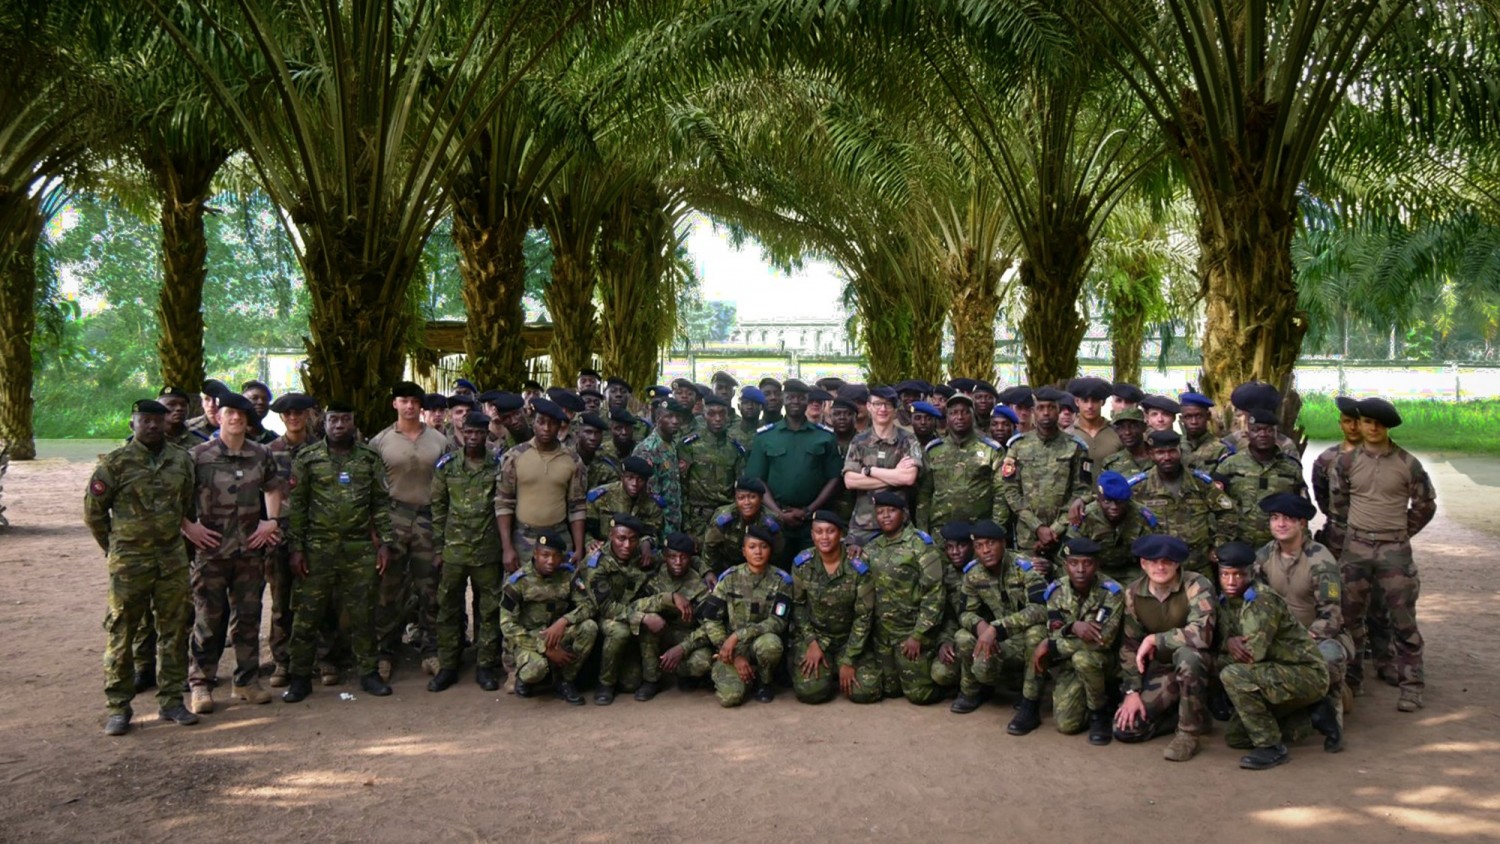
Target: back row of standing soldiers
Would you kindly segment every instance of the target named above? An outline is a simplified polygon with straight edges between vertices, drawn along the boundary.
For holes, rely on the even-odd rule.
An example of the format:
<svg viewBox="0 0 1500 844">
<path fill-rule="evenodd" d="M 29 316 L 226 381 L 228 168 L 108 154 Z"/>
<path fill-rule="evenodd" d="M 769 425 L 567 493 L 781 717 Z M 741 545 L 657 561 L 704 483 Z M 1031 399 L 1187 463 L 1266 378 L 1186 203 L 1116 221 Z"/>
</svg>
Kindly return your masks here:
<svg viewBox="0 0 1500 844">
<path fill-rule="evenodd" d="M 1328 519 L 1317 543 L 1305 534 L 1313 510 L 1295 445 L 1278 431 L 1279 394 L 1265 384 L 1244 384 L 1232 397 L 1241 424 L 1224 440 L 1209 432 L 1210 399 L 1188 392 L 1174 400 L 1090 377 L 1035 391 L 959 379 L 936 387 L 911 380 L 892 387 L 768 380 L 739 391 L 731 376 L 649 389 L 649 420 L 634 415 L 631 385 L 584 371 L 574 391 L 481 392 L 464 380 L 446 397 L 403 381 L 392 393 L 398 422 L 362 444 L 349 407 L 288 393 L 273 403 L 265 384 L 205 388 L 205 416 L 185 421 L 187 395 L 173 388 L 135 406 L 132 442 L 102 459 L 85 497 L 88 522 L 112 561 L 106 689 L 112 735 L 129 729 L 131 696 L 156 682 L 162 716 L 184 724 L 211 710 L 229 612 L 236 617 L 233 697 L 261 703 L 258 629 L 262 591 L 271 583 L 273 684 L 293 703 L 310 695 L 315 663 L 325 685 L 342 681 L 335 660 L 346 636 L 365 690 L 386 695 L 405 630 L 437 692 L 456 682 L 471 612 L 478 684 L 497 690 L 513 663 L 519 695 L 550 679 L 559 696 L 582 703 L 574 680 L 599 643 L 597 703 L 610 703 L 619 689 L 649 701 L 667 674 L 711 678 L 725 704 L 771 696 L 784 654 L 800 699 L 905 697 L 925 704 L 956 693 L 955 712 L 973 711 L 1007 666 L 1023 666 L 1015 734 L 1036 728 L 1046 676 L 1055 675 L 1054 713 L 1065 732 L 1088 726 L 1096 743 L 1113 736 L 1138 740 L 1177 727 L 1168 758 L 1190 758 L 1208 724 L 1185 701 L 1217 700 L 1210 657 L 1222 648 L 1224 669 L 1277 661 L 1203 620 L 1230 605 L 1278 606 L 1325 658 L 1323 693 L 1314 704 L 1331 749 L 1341 745 L 1343 690 L 1363 691 L 1362 655 L 1369 646 L 1382 677 L 1400 686 L 1403 712 L 1421 707 L 1421 640 L 1415 622 L 1416 575 L 1408 541 L 1434 514 L 1433 493 L 1419 462 L 1387 438 L 1400 416 L 1384 399 L 1339 400 L 1347 436 L 1314 464 L 1313 493 Z M 274 438 L 260 424 L 267 410 L 280 413 L 287 433 Z M 1171 577 L 1152 578 L 1152 560 L 1172 562 Z M 1222 684 L 1241 721 L 1248 707 Z M 147 512 L 148 497 L 181 505 Z M 1080 662 L 1099 661 L 1102 687 Z M 1239 594 L 1226 582 L 1251 569 Z"/>
</svg>

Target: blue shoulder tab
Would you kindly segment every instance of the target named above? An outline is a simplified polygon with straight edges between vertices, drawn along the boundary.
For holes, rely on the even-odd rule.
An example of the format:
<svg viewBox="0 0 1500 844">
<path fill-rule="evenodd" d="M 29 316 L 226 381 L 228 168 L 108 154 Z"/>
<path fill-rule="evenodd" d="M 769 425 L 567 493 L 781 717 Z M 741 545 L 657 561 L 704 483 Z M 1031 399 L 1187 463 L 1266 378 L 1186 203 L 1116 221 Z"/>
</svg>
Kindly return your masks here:
<svg viewBox="0 0 1500 844">
<path fill-rule="evenodd" d="M 190 429 L 188 433 L 199 438 L 201 440 L 205 442 L 209 441 L 210 437 L 206 435 L 200 430 Z"/>
<path fill-rule="evenodd" d="M 715 525 L 722 530 L 728 526 L 733 521 L 735 514 L 731 512 L 732 513 L 723 513 L 714 520 Z"/>
<path fill-rule="evenodd" d="M 730 439 L 730 441 L 739 454 L 743 456 L 748 454 L 747 449 L 737 440 Z"/>
<path fill-rule="evenodd" d="M 799 553 L 794 559 L 793 564 L 799 567 L 804 565 L 811 559 L 812 549 L 808 549 Z"/>
<path fill-rule="evenodd" d="M 607 490 L 603 485 L 589 490 L 586 496 L 587 503 L 593 503 L 605 495 Z"/>
<path fill-rule="evenodd" d="M 1147 478 L 1147 473 L 1142 472 L 1134 475 L 1127 479 L 1127 483 L 1132 487 L 1141 483 Z"/>
<path fill-rule="evenodd" d="M 694 433 L 683 439 L 682 442 L 683 445 L 687 445 L 692 443 L 700 439 L 700 434 Z"/>
<path fill-rule="evenodd" d="M 835 434 L 835 431 L 829 426 L 821 422 L 817 423 L 815 427 L 819 428 L 831 434 Z"/>
<path fill-rule="evenodd" d="M 586 565 L 591 569 L 596 568 L 602 555 L 602 550 L 596 551 L 587 558 Z"/>
<path fill-rule="evenodd" d="M 979 565 L 978 561 L 979 560 L 975 559 L 966 564 L 962 570 L 964 574 L 966 574 L 977 565 Z"/>
<path fill-rule="evenodd" d="M 1209 474 L 1200 470 L 1193 470 L 1192 475 L 1206 484 L 1213 484 L 1213 479 Z"/>
<path fill-rule="evenodd" d="M 653 494 L 653 499 L 659 508 L 665 509 L 667 505 L 667 500 L 664 495 L 657 494 Z"/>
<path fill-rule="evenodd" d="M 1237 449 L 1232 443 L 1227 440 L 1221 440 L 1221 444 L 1225 447 L 1227 456 L 1237 453 Z"/>
<path fill-rule="evenodd" d="M 933 545 L 933 538 L 926 532 L 919 530 L 915 530 L 916 533 L 923 542 L 928 545 Z"/>
<path fill-rule="evenodd" d="M 759 434 L 766 432 L 772 429 L 775 425 L 775 423 L 769 423 L 756 429 L 756 433 Z"/>
<path fill-rule="evenodd" d="M 728 567 L 719 577 L 720 582 L 728 577 L 737 570 L 737 565 Z"/>
<path fill-rule="evenodd" d="M 781 530 L 781 526 L 774 517 L 768 515 L 764 516 L 762 521 L 763 525 L 770 533 L 775 534 Z"/>
<path fill-rule="evenodd" d="M 1015 442 L 1024 436 L 1024 432 L 1018 432 L 1011 437 L 1004 445 L 1008 449 L 1015 444 Z"/>
<path fill-rule="evenodd" d="M 435 468 L 441 468 L 451 461 L 458 452 L 449 451 L 445 453 L 436 460 Z"/>
<path fill-rule="evenodd" d="M 924 452 L 929 451 L 936 446 L 942 444 L 943 441 L 941 437 L 935 437 L 924 446 Z"/>
<path fill-rule="evenodd" d="M 776 573 L 782 580 L 786 584 L 790 585 L 793 581 L 792 577 L 790 573 L 780 568 L 772 567 L 772 571 Z"/>
<path fill-rule="evenodd" d="M 1112 594 L 1119 594 L 1122 588 L 1115 580 L 1105 578 L 1102 583 L 1103 587 Z"/>
<path fill-rule="evenodd" d="M 1033 570 L 1033 564 L 1029 559 L 1023 558 L 1016 558 L 1016 567 L 1023 572 L 1029 572 Z"/>
<path fill-rule="evenodd" d="M 1246 590 L 1243 596 L 1244 601 L 1248 603 L 1255 601 L 1257 596 L 1256 589 L 1252 586 Z"/>
<path fill-rule="evenodd" d="M 576 571 L 576 566 L 571 563 L 563 563 L 560 567 L 561 570 L 571 573 Z"/>
<path fill-rule="evenodd" d="M 1148 526 L 1154 529 L 1159 526 L 1159 520 L 1149 508 L 1143 506 L 1141 509 L 1142 516 Z"/>
<path fill-rule="evenodd" d="M 602 454 L 596 454 L 595 460 L 602 460 L 607 465 L 618 470 L 618 462 L 613 457 L 600 453 Z"/>
<path fill-rule="evenodd" d="M 525 569 L 519 569 L 509 576 L 506 581 L 507 584 L 516 584 L 525 574 Z"/>
<path fill-rule="evenodd" d="M 982 435 L 977 439 L 990 448 L 997 450 L 1003 447 L 997 441 L 987 436 Z"/>
<path fill-rule="evenodd" d="M 860 575 L 866 575 L 869 571 L 868 564 L 857 558 L 851 558 L 850 563 L 852 568 Z"/>
<path fill-rule="evenodd" d="M 1056 590 L 1059 588 L 1061 581 L 1053 581 L 1045 588 L 1043 595 L 1043 600 L 1049 600 Z"/>
</svg>

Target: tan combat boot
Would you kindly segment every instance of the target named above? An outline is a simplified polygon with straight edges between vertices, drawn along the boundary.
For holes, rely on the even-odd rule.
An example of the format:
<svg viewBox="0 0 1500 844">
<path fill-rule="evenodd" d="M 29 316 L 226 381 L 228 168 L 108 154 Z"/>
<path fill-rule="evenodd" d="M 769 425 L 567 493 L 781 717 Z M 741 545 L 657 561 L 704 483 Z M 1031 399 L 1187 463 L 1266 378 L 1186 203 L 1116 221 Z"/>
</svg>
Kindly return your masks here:
<svg viewBox="0 0 1500 844">
<path fill-rule="evenodd" d="M 1181 762 L 1189 760 L 1195 756 L 1199 749 L 1198 736 L 1178 730 L 1173 739 L 1164 752 L 1164 758 L 1169 761 Z"/>
<path fill-rule="evenodd" d="M 342 679 L 340 668 L 330 663 L 325 663 L 320 666 L 320 681 L 323 686 L 331 686 L 338 685 Z"/>
<path fill-rule="evenodd" d="M 1398 711 L 1408 713 L 1415 712 L 1423 708 L 1422 693 L 1416 690 L 1402 689 L 1397 706 Z"/>
<path fill-rule="evenodd" d="M 423 672 L 429 676 L 435 676 L 440 668 L 439 659 L 435 656 L 428 656 L 423 659 L 421 664 Z"/>
<path fill-rule="evenodd" d="M 287 686 L 289 681 L 289 671 L 286 665 L 277 664 L 269 680 L 269 684 L 273 687 L 279 688 Z"/>
<path fill-rule="evenodd" d="M 210 687 L 205 684 L 192 686 L 190 696 L 189 709 L 196 714 L 208 714 L 214 712 L 214 702 Z"/>
<path fill-rule="evenodd" d="M 271 694 L 261 686 L 258 679 L 246 685 L 237 685 L 232 686 L 231 701 L 240 701 L 251 704 L 268 704 L 271 700 Z"/>
<path fill-rule="evenodd" d="M 377 664 L 377 671 L 380 678 L 383 682 L 389 683 L 393 672 L 393 660 L 386 658 L 380 658 Z"/>
</svg>

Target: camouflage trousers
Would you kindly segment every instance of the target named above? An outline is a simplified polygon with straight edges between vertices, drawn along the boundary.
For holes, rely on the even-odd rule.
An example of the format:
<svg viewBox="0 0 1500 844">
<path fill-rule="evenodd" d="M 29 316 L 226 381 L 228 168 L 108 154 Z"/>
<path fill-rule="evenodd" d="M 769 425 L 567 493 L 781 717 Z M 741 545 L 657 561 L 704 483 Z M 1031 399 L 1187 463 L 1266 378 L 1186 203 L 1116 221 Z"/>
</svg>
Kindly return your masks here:
<svg viewBox="0 0 1500 844">
<path fill-rule="evenodd" d="M 480 668 L 495 668 L 500 666 L 499 598 L 502 584 L 501 563 L 495 556 L 483 561 L 471 560 L 460 554 L 445 557 L 440 573 L 437 599 L 436 638 L 440 668 L 457 670 L 460 666 L 464 631 L 467 612 L 466 591 L 472 586 L 478 605 L 478 612 L 474 619 L 476 664 Z"/>
<path fill-rule="evenodd" d="M 794 646 L 790 665 L 794 694 L 802 703 L 817 704 L 830 701 L 840 693 L 839 667 L 844 656 L 846 640 L 834 640 L 824 654 L 825 666 L 819 668 L 813 677 L 804 677 L 800 667 L 813 640 L 808 637 Z M 866 653 L 854 661 L 855 675 L 855 688 L 849 698 L 853 703 L 873 703 L 882 699 L 882 676 L 878 660 Z"/>
<path fill-rule="evenodd" d="M 1207 694 L 1213 661 L 1212 656 L 1184 645 L 1168 656 L 1158 652 L 1142 678 L 1141 701 L 1145 708 L 1145 718 L 1129 728 L 1114 727 L 1114 737 L 1123 742 L 1141 742 L 1176 729 L 1195 735 L 1206 735 L 1210 729 L 1210 717 L 1207 711 Z"/>
<path fill-rule="evenodd" d="M 1326 696 L 1329 684 L 1326 667 L 1319 665 L 1246 664 L 1235 662 L 1225 666 L 1219 673 L 1219 680 L 1236 712 L 1227 729 L 1227 737 L 1232 743 L 1243 734 L 1252 747 L 1269 747 L 1282 743 L 1283 729 L 1277 718 L 1305 709 Z"/>
<path fill-rule="evenodd" d="M 1363 650 L 1367 642 L 1366 618 L 1373 594 L 1383 599 L 1390 621 L 1394 651 L 1393 666 L 1402 689 L 1420 692 L 1424 686 L 1423 655 L 1424 642 L 1416 621 L 1416 606 L 1420 592 L 1420 579 L 1408 540 L 1392 541 L 1368 540 L 1351 531 L 1347 541 L 1342 566 L 1344 585 L 1342 609 L 1354 646 L 1347 670 L 1348 683 L 1357 688 L 1363 681 Z"/>
<path fill-rule="evenodd" d="M 972 697 L 979 694 L 982 686 L 999 686 L 1006 673 L 1022 675 L 1022 696 L 1033 701 L 1040 699 L 1044 678 L 1037 675 L 1032 664 L 1032 654 L 1038 644 L 1046 638 L 1046 625 L 1038 624 L 1028 628 L 1020 635 L 1012 635 L 997 643 L 991 655 L 985 659 L 977 659 L 974 654 L 979 638 L 965 629 L 958 631 L 954 639 L 962 670 L 960 685 L 961 694 Z"/>
<path fill-rule="evenodd" d="M 187 673 L 186 621 L 190 606 L 189 563 L 184 549 L 175 542 L 158 557 L 122 557 L 111 555 L 108 562 L 108 610 L 103 624 L 107 638 L 104 659 L 106 707 L 111 714 L 129 713 L 134 694 L 134 642 L 140 618 L 154 606 L 157 647 L 155 658 L 158 674 L 157 700 L 162 709 L 180 704 Z"/>
<path fill-rule="evenodd" d="M 937 653 L 934 645 L 924 645 L 916 659 L 908 659 L 901 650 L 905 637 L 883 636 L 877 635 L 873 637 L 871 660 L 880 673 L 881 696 L 890 698 L 905 697 L 911 704 L 926 705 L 935 702 L 945 696 L 946 690 L 935 683 L 932 678 L 932 668 Z"/>
<path fill-rule="evenodd" d="M 295 676 L 310 676 L 325 617 L 341 608 L 347 619 L 347 632 L 360 676 L 376 672 L 377 654 L 372 617 L 380 581 L 376 566 L 376 553 L 368 538 L 311 546 L 306 553 L 308 576 L 297 583 L 293 591 L 293 621 L 289 652 L 289 672 Z"/>
<path fill-rule="evenodd" d="M 579 657 L 566 666 L 556 666 L 556 679 L 569 682 L 576 678 L 597 639 L 598 627 L 592 619 L 587 619 L 577 624 L 570 624 L 563 634 L 561 646 Z M 526 647 L 515 647 L 507 640 L 507 648 L 511 651 L 516 667 L 516 677 L 527 684 L 541 684 L 554 667 L 541 649 Z M 542 631 L 538 630 L 532 633 L 539 648 L 541 644 Z"/>
<path fill-rule="evenodd" d="M 265 585 L 263 556 L 256 553 L 227 558 L 212 558 L 200 553 L 191 566 L 190 575 L 194 612 L 190 649 L 189 681 L 192 686 L 205 685 L 218 676 L 218 667 L 226 645 L 225 623 L 233 616 L 227 632 L 235 653 L 234 685 L 247 685 L 259 677 L 261 609 Z"/>
<path fill-rule="evenodd" d="M 265 576 L 271 599 L 271 609 L 267 644 L 273 660 L 277 666 L 288 667 L 290 663 L 289 646 L 294 618 L 293 591 L 297 579 L 290 566 L 290 549 L 283 543 L 265 555 Z M 330 610 L 323 619 L 320 642 L 317 649 L 318 659 L 326 664 L 338 666 L 348 663 L 350 658 L 349 644 L 343 631 L 346 625 L 341 618 L 339 595 L 331 595 Z"/>
<path fill-rule="evenodd" d="M 1087 713 L 1103 711 L 1109 708 L 1107 685 L 1112 673 L 1117 670 L 1118 658 L 1114 650 L 1081 648 L 1054 668 L 1053 712 L 1058 731 L 1069 735 L 1079 733 L 1087 727 Z"/>
<path fill-rule="evenodd" d="M 736 653 L 747 658 L 755 668 L 757 677 L 761 684 L 771 684 L 776 666 L 782 658 L 784 651 L 783 642 L 777 634 L 764 633 L 747 642 L 739 642 Z M 740 678 L 733 665 L 714 661 L 710 673 L 719 703 L 725 708 L 741 705 L 751 688 Z"/>
<path fill-rule="evenodd" d="M 148 604 L 146 611 L 138 617 L 133 639 L 134 665 L 137 672 L 155 668 L 156 663 L 157 640 L 155 610 L 153 605 Z M 190 639 L 192 634 L 194 614 L 191 591 L 186 596 L 188 605 L 184 614 L 184 646 Z M 197 550 L 184 538 L 182 542 L 190 562 Z M 220 636 L 224 635 L 228 619 L 220 624 Z"/>
<path fill-rule="evenodd" d="M 613 619 L 600 619 L 598 623 L 602 643 L 598 682 L 601 687 L 608 689 L 618 688 L 622 691 L 633 692 L 639 688 L 643 679 L 640 650 L 627 622 Z"/>
<path fill-rule="evenodd" d="M 430 510 L 393 502 L 391 512 L 395 544 L 389 565 L 379 580 L 378 603 L 375 612 L 375 632 L 380 658 L 394 657 L 401 642 L 402 632 L 408 621 L 415 621 L 420 631 L 419 649 L 424 657 L 437 655 L 436 626 L 436 607 L 438 572 L 434 565 L 435 557 Z"/>
<path fill-rule="evenodd" d="M 944 662 L 941 655 L 944 643 L 940 642 L 932 660 L 930 675 L 933 682 L 942 689 L 945 693 L 961 685 L 963 658 L 957 647 L 956 642 L 952 643 L 952 662 Z"/>
<path fill-rule="evenodd" d="M 637 638 L 640 655 L 641 675 L 643 680 L 658 683 L 663 675 L 659 660 L 662 653 L 684 642 L 694 631 L 691 625 L 669 624 L 659 633 L 653 633 L 643 626 Z M 713 660 L 713 650 L 707 647 L 698 647 L 686 651 L 675 673 L 679 677 L 690 677 L 697 678 L 707 676 L 710 672 Z"/>
</svg>

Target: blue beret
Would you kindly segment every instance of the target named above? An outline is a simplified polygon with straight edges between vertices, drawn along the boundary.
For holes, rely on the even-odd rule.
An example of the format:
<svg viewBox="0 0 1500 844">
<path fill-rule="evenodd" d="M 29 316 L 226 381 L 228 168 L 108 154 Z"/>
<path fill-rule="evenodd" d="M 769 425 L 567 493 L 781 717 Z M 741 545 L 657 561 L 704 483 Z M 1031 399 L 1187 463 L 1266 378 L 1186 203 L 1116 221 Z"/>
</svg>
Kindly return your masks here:
<svg viewBox="0 0 1500 844">
<path fill-rule="evenodd" d="M 1194 405 L 1207 408 L 1215 406 L 1215 402 L 1205 395 L 1195 392 L 1184 392 L 1179 395 L 1179 403 L 1182 405 Z"/>
<path fill-rule="evenodd" d="M 660 399 L 665 398 L 671 395 L 671 389 L 661 385 L 652 385 L 646 389 L 646 395 L 652 399 Z"/>
<path fill-rule="evenodd" d="M 764 394 L 759 388 L 747 386 L 741 390 L 740 400 L 746 400 L 754 402 L 764 406 L 767 402 Z"/>
<path fill-rule="evenodd" d="M 461 387 L 466 388 L 472 392 L 477 393 L 479 392 L 478 388 L 473 382 L 463 378 L 461 378 L 456 380 L 455 387 Z"/>
<path fill-rule="evenodd" d="M 1149 559 L 1167 559 L 1180 564 L 1188 559 L 1191 554 L 1191 550 L 1187 543 L 1174 536 L 1155 534 L 1148 534 L 1137 538 L 1132 544 L 1130 551 L 1134 557 Z"/>
<path fill-rule="evenodd" d="M 922 401 L 912 403 L 911 409 L 913 413 L 922 413 L 940 419 L 945 418 L 945 411 L 928 402 Z"/>
<path fill-rule="evenodd" d="M 1267 514 L 1280 514 L 1300 519 L 1311 520 L 1316 514 L 1316 509 L 1312 503 L 1304 498 L 1289 492 L 1281 492 L 1264 497 L 1259 502 L 1260 509 Z"/>
<path fill-rule="evenodd" d="M 1002 405 L 997 405 L 992 412 L 992 417 L 1002 417 L 1007 419 L 1014 424 L 1019 425 L 1020 421 L 1018 415 L 1009 407 Z"/>
<path fill-rule="evenodd" d="M 1129 501 L 1132 496 L 1132 489 L 1126 478 L 1120 473 L 1112 471 L 1105 471 L 1099 475 L 1097 489 L 1101 498 L 1117 501 Z"/>
</svg>

